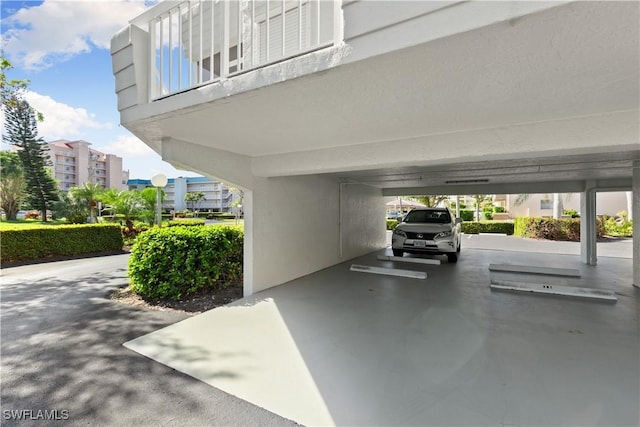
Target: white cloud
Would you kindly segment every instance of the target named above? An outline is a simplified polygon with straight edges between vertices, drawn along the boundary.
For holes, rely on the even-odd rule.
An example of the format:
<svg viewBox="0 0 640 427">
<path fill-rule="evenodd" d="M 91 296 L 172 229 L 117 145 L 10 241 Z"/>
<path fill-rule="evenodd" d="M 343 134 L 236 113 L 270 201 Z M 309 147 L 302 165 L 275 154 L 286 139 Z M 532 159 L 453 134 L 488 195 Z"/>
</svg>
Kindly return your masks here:
<svg viewBox="0 0 640 427">
<path fill-rule="evenodd" d="M 145 10 L 149 3 L 141 0 L 45 0 L 42 4 L 34 7 L 20 9 L 14 14 L 4 19 L 2 23 L 7 30 L 3 32 L 4 52 L 14 65 L 29 70 L 37 70 L 44 69 L 79 54 L 89 52 L 94 48 L 109 49 L 111 37 L 131 20 Z"/>
<path fill-rule="evenodd" d="M 25 98 L 31 106 L 44 115 L 44 121 L 38 124 L 38 134 L 46 140 L 67 139 L 86 135 L 86 130 L 93 129 L 109 129 L 114 128 L 112 124 L 97 121 L 93 115 L 83 108 L 75 108 L 65 104 L 56 101 L 51 97 L 28 91 L 25 94 Z"/>
<path fill-rule="evenodd" d="M 113 143 L 100 147 L 100 151 L 112 154 L 125 158 L 130 157 L 141 157 L 151 155 L 159 157 L 152 149 L 135 136 L 131 135 L 119 135 Z"/>
</svg>

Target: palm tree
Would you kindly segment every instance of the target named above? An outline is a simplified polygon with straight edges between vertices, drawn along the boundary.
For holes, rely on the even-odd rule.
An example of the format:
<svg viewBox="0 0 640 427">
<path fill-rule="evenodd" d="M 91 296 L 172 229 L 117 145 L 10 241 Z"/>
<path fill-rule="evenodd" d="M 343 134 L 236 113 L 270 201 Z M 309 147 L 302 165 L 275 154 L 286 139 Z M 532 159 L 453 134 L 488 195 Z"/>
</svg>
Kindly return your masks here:
<svg viewBox="0 0 640 427">
<path fill-rule="evenodd" d="M 135 190 L 129 190 L 119 191 L 115 189 L 106 189 L 102 196 L 102 201 L 107 205 L 107 209 L 111 211 L 113 218 L 116 215 L 123 215 L 126 222 L 129 221 L 140 214 L 143 208 L 143 202 L 140 192 Z"/>
<path fill-rule="evenodd" d="M 191 210 L 195 212 L 195 207 L 201 202 L 205 201 L 206 200 L 205 193 L 203 192 L 187 192 L 185 196 L 185 201 L 187 205 L 191 205 Z"/>
<path fill-rule="evenodd" d="M 97 207 L 97 203 L 104 191 L 103 187 L 99 184 L 91 182 L 86 182 L 83 186 L 71 188 L 70 191 L 71 195 L 78 201 L 87 205 L 90 209 L 90 223 L 94 223 L 97 222 L 95 212 L 95 208 Z"/>
<path fill-rule="evenodd" d="M 480 221 L 480 210 L 481 204 L 487 201 L 490 196 L 482 194 L 477 194 L 479 195 L 472 195 L 471 197 L 475 200 L 476 214 L 476 221 Z"/>
</svg>

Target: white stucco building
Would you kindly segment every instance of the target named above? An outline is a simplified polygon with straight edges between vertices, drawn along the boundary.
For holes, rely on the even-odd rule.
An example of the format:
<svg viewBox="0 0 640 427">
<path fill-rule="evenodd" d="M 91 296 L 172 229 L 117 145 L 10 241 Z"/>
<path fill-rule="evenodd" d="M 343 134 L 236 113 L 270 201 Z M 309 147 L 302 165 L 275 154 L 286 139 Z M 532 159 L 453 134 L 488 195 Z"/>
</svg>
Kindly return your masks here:
<svg viewBox="0 0 640 427">
<path fill-rule="evenodd" d="M 640 211 L 640 138 L 639 99 L 640 65 L 639 2 L 500 2 L 304 1 L 295 2 L 204 2 L 162 2 L 136 18 L 112 39 L 113 68 L 122 124 L 171 163 L 245 188 L 245 294 L 251 294 L 385 246 L 383 197 L 410 194 L 464 194 L 579 193 L 582 218 L 582 258 L 585 263 L 597 263 L 595 236 L 596 193 L 631 190 L 634 212 Z M 640 234 L 634 237 L 634 283 L 640 286 Z"/>
<path fill-rule="evenodd" d="M 231 205 L 234 200 L 234 195 L 227 186 L 220 182 L 207 177 L 178 177 L 168 179 L 167 186 L 163 188 L 165 195 L 163 202 L 163 208 L 176 211 L 183 211 L 191 208 L 185 200 L 187 193 L 204 193 L 204 200 L 200 201 L 194 208 L 202 212 L 230 212 L 232 209 Z M 135 189 L 139 190 L 144 188 L 153 186 L 151 180 L 143 179 L 130 179 L 127 183 L 129 189 Z"/>
<path fill-rule="evenodd" d="M 522 204 L 517 202 L 519 195 L 510 194 L 506 196 L 506 201 L 505 206 L 510 218 L 526 216 L 539 217 L 548 217 L 553 216 L 553 194 L 530 194 Z M 631 192 L 601 192 L 596 194 L 596 215 L 616 216 L 618 213 L 625 212 L 632 217 L 633 213 Z M 566 210 L 573 210 L 579 213 L 581 208 L 581 199 L 579 193 L 559 194 L 562 206 Z"/>
</svg>

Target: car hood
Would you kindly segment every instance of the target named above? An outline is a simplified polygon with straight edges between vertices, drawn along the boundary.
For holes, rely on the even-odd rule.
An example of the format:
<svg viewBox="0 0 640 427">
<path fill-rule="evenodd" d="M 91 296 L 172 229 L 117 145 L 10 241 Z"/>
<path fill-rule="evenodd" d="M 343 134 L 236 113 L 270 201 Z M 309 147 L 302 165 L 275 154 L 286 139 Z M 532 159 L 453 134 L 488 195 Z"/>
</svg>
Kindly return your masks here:
<svg viewBox="0 0 640 427">
<path fill-rule="evenodd" d="M 450 231 L 453 227 L 449 224 L 418 223 L 401 223 L 396 227 L 400 230 L 407 232 L 430 232 L 435 233 L 443 231 Z"/>
</svg>

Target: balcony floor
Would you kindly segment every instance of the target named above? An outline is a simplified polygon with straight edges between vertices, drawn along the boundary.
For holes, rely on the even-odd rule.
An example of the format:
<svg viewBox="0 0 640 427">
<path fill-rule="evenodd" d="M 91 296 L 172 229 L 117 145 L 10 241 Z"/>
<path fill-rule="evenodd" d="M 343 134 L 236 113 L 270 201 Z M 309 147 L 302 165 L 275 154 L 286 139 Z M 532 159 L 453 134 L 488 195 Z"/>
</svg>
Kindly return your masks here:
<svg viewBox="0 0 640 427">
<path fill-rule="evenodd" d="M 394 267 L 428 272 L 427 280 L 382 276 L 348 271 L 352 263 L 392 267 L 390 262 L 377 261 L 373 253 L 256 294 L 126 343 L 127 347 L 282 416 L 306 425 L 511 425 L 530 426 L 639 425 L 640 348 L 639 335 L 640 290 L 632 287 L 630 257 L 600 257 L 598 267 L 582 265 L 577 255 L 481 249 L 469 243 L 457 264 L 427 265 L 405 264 Z M 543 277 L 551 283 L 614 290 L 619 301 L 612 303 L 573 298 L 491 291 L 489 263 L 518 264 L 579 269 L 582 278 Z"/>
</svg>

